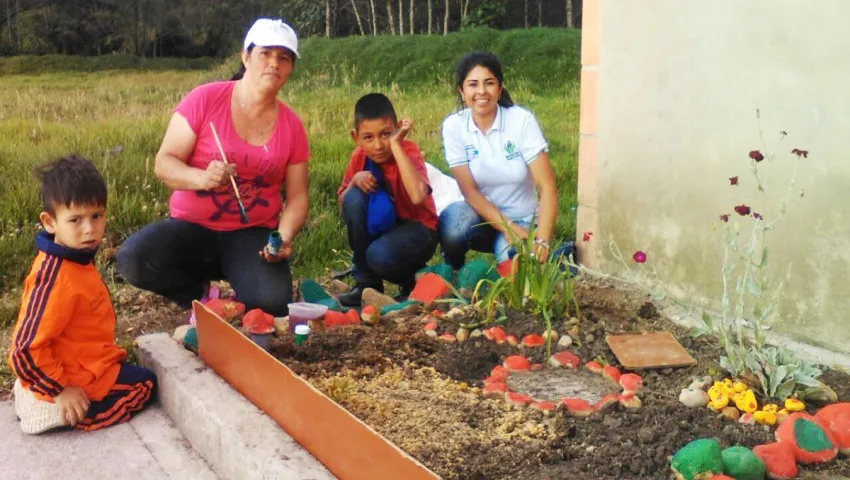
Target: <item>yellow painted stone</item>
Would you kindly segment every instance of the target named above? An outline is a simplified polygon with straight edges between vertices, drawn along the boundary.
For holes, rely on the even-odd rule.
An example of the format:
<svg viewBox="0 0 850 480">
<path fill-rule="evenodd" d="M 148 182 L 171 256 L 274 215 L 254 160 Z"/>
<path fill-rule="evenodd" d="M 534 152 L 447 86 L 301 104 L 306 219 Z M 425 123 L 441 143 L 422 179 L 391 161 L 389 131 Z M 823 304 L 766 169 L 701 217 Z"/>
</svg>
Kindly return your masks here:
<svg viewBox="0 0 850 480">
<path fill-rule="evenodd" d="M 753 417 L 756 423 L 766 425 L 775 425 L 777 421 L 776 413 L 772 412 L 762 411 L 757 411 L 753 413 Z"/>
<path fill-rule="evenodd" d="M 749 389 L 748 388 L 747 385 L 742 382 L 735 382 L 733 386 L 733 388 L 736 393 L 740 393 L 745 391 Z"/>
<path fill-rule="evenodd" d="M 755 394 L 750 390 L 746 390 L 748 391 L 736 395 L 733 399 L 737 408 L 743 412 L 750 413 L 754 413 L 758 408 L 758 404 L 755 398 Z"/>
<path fill-rule="evenodd" d="M 805 404 L 801 401 L 795 398 L 789 398 L 785 400 L 785 409 L 789 412 L 796 412 L 801 411 L 805 409 Z"/>
</svg>

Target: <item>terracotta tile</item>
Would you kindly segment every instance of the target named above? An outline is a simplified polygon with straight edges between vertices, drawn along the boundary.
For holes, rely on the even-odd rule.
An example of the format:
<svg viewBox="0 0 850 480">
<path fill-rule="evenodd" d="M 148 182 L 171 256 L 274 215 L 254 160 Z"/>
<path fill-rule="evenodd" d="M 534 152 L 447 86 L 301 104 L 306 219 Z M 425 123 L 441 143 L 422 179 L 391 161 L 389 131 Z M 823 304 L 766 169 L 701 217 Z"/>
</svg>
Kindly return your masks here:
<svg viewBox="0 0 850 480">
<path fill-rule="evenodd" d="M 632 370 L 637 369 L 678 367 L 697 364 L 697 363 L 670 332 L 656 332 L 647 334 L 607 336 L 606 341 L 612 351 L 624 368 Z"/>
</svg>

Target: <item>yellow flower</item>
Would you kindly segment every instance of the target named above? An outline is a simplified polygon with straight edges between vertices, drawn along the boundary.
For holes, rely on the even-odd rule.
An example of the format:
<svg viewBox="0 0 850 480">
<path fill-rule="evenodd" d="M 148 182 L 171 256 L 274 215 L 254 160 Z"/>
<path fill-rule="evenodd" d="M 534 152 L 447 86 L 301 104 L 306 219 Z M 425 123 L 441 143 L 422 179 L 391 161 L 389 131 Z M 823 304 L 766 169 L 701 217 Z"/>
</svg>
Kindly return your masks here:
<svg viewBox="0 0 850 480">
<path fill-rule="evenodd" d="M 778 406 L 775 404 L 767 404 L 763 406 L 763 411 L 768 412 L 777 413 L 778 411 Z"/>
<path fill-rule="evenodd" d="M 754 419 L 758 424 L 771 425 L 775 425 L 777 420 L 776 413 L 772 412 L 764 411 L 757 411 L 752 414 Z"/>
<path fill-rule="evenodd" d="M 733 386 L 733 388 L 736 393 L 740 393 L 745 391 L 748 389 L 747 385 L 742 382 L 735 382 Z"/>
<path fill-rule="evenodd" d="M 753 413 L 758 409 L 758 405 L 754 394 L 750 389 L 745 392 L 739 393 L 733 399 L 735 402 L 737 408 L 743 412 L 749 413 Z"/>
<path fill-rule="evenodd" d="M 805 409 L 805 404 L 801 401 L 795 398 L 789 398 L 785 400 L 785 409 L 791 412 L 796 412 L 801 411 Z"/>
</svg>

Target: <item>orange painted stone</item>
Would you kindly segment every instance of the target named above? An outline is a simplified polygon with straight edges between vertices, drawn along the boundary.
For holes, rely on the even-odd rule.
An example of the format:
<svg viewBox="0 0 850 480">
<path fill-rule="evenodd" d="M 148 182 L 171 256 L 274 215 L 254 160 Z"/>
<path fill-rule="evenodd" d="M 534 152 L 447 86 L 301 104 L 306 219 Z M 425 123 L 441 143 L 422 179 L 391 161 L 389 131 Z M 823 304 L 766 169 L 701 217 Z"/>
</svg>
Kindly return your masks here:
<svg viewBox="0 0 850 480">
<path fill-rule="evenodd" d="M 484 385 L 487 386 L 494 383 L 499 383 L 504 384 L 506 379 L 502 377 L 491 376 L 484 379 L 483 382 Z"/>
<path fill-rule="evenodd" d="M 549 360 L 549 364 L 554 367 L 558 367 L 577 368 L 580 362 L 579 357 L 575 354 L 571 352 L 559 352 L 551 356 Z"/>
<path fill-rule="evenodd" d="M 525 406 L 531 402 L 532 400 L 530 396 L 524 394 L 513 392 L 506 392 L 505 397 L 507 402 L 516 406 Z"/>
<path fill-rule="evenodd" d="M 484 387 L 482 391 L 484 398 L 493 399 L 504 399 L 507 391 L 507 386 L 503 383 L 494 383 Z"/>
<path fill-rule="evenodd" d="M 754 454 L 762 460 L 766 467 L 768 478 L 775 480 L 789 480 L 797 477 L 798 469 L 794 452 L 794 448 L 788 443 L 778 442 L 774 443 L 756 446 L 752 450 Z"/>
<path fill-rule="evenodd" d="M 838 448 L 834 437 L 829 429 L 819 420 L 806 413 L 798 412 L 790 415 L 777 429 L 775 435 L 778 442 L 791 445 L 798 463 L 805 464 L 826 462 L 835 458 L 838 452 Z"/>
<path fill-rule="evenodd" d="M 535 402 L 530 402 L 529 407 L 539 411 L 548 412 L 553 410 L 558 406 L 553 402 L 545 401 Z"/>
<path fill-rule="evenodd" d="M 253 309 L 246 313 L 242 320 L 242 324 L 244 329 L 253 334 L 267 334 L 274 331 L 274 317 L 271 315 L 264 312 L 260 309 Z"/>
<path fill-rule="evenodd" d="M 596 412 L 596 410 L 586 401 L 582 399 L 572 398 L 562 398 L 561 402 L 567 410 L 570 415 L 581 418 L 586 417 Z"/>
<path fill-rule="evenodd" d="M 367 305 L 361 309 L 360 317 L 362 321 L 368 324 L 376 324 L 380 319 L 380 315 L 376 307 L 372 305 Z"/>
<path fill-rule="evenodd" d="M 590 361 L 585 364 L 586 368 L 593 373 L 599 374 L 602 373 L 604 366 L 598 362 L 594 361 Z"/>
<path fill-rule="evenodd" d="M 710 480 L 735 480 L 734 478 L 724 475 L 714 475 L 710 477 Z"/>
<path fill-rule="evenodd" d="M 840 452 L 845 455 L 850 455 L 850 403 L 845 402 L 828 405 L 815 413 L 815 418 L 821 421 L 830 431 L 834 437 Z"/>
<path fill-rule="evenodd" d="M 233 300 L 215 298 L 210 300 L 203 305 L 214 313 L 226 322 L 230 322 L 237 317 L 245 313 L 246 308 L 244 304 Z"/>
<path fill-rule="evenodd" d="M 540 347 L 544 346 L 546 342 L 544 338 L 540 335 L 534 334 L 528 334 L 523 337 L 522 342 L 523 346 L 530 347 Z"/>
<path fill-rule="evenodd" d="M 491 329 L 485 329 L 483 330 L 482 331 L 482 335 L 488 340 L 493 340 L 493 337 Z"/>
<path fill-rule="evenodd" d="M 506 342 L 510 345 L 516 347 L 519 343 L 519 341 L 515 335 L 507 335 L 505 339 Z M 500 343 L 502 342 L 498 342 L 496 343 Z"/>
<path fill-rule="evenodd" d="M 496 270 L 500 277 L 506 277 L 511 274 L 512 266 L 512 260 L 508 259 L 501 262 L 497 265 Z"/>
<path fill-rule="evenodd" d="M 505 331 L 500 327 L 491 327 L 490 332 L 493 341 L 494 341 L 498 344 L 502 344 L 506 341 L 507 335 Z"/>
<path fill-rule="evenodd" d="M 625 408 L 632 409 L 640 408 L 642 405 L 640 398 L 636 396 L 633 392 L 625 392 L 618 397 L 620 405 Z"/>
<path fill-rule="evenodd" d="M 449 333 L 445 333 L 443 334 L 438 336 L 438 340 L 449 343 L 453 343 L 457 341 L 456 337 L 453 334 Z"/>
<path fill-rule="evenodd" d="M 432 272 L 428 272 L 419 279 L 409 296 L 410 299 L 419 301 L 426 304 L 430 303 L 437 299 L 441 298 L 449 292 L 449 287 L 445 280 L 440 276 Z"/>
<path fill-rule="evenodd" d="M 530 362 L 524 357 L 520 355 L 514 355 L 506 358 L 503 363 L 503 367 L 509 372 L 517 372 L 528 371 L 530 367 Z"/>
<path fill-rule="evenodd" d="M 620 370 L 615 367 L 611 366 L 605 366 L 602 371 L 602 375 L 616 383 L 618 383 L 621 376 Z"/>
<path fill-rule="evenodd" d="M 619 395 L 615 394 L 607 394 L 600 399 L 594 406 L 595 409 L 599 411 L 607 410 L 608 409 L 619 402 Z"/>
<path fill-rule="evenodd" d="M 434 330 L 434 332 L 437 328 L 437 324 L 434 322 L 430 322 L 424 326 L 424 330 L 428 331 L 429 330 Z"/>
<path fill-rule="evenodd" d="M 619 380 L 619 384 L 624 390 L 629 391 L 637 391 L 641 389 L 643 385 L 642 377 L 636 374 L 632 373 L 622 374 Z"/>
<path fill-rule="evenodd" d="M 509 372 L 503 367 L 499 365 L 497 365 L 491 370 L 490 375 L 492 377 L 499 377 L 503 379 L 507 377 Z"/>
<path fill-rule="evenodd" d="M 531 364 L 531 365 L 529 368 L 530 371 L 539 371 L 544 369 L 545 367 L 546 366 L 540 363 L 533 363 L 535 364 Z"/>
</svg>

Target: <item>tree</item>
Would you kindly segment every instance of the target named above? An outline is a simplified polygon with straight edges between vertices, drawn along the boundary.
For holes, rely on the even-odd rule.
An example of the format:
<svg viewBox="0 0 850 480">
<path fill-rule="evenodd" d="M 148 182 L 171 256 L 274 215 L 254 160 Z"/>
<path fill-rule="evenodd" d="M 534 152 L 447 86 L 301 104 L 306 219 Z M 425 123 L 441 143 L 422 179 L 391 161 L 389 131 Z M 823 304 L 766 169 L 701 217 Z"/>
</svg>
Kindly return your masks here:
<svg viewBox="0 0 850 480">
<path fill-rule="evenodd" d="M 449 0 L 445 0 L 445 11 L 444 15 L 443 36 L 447 35 L 448 31 L 448 24 L 450 12 L 450 5 Z"/>
<path fill-rule="evenodd" d="M 370 8 L 372 24 L 372 32 L 373 36 L 377 36 L 377 27 L 376 10 L 374 2 L 374 0 L 369 0 L 370 2 Z"/>
<path fill-rule="evenodd" d="M 410 28 L 409 32 L 412 36 L 414 33 L 414 0 L 410 0 L 409 3 L 409 22 Z"/>
<path fill-rule="evenodd" d="M 399 30 L 399 35 L 404 35 L 404 25 L 403 4 L 403 0 L 398 0 L 398 4 L 399 10 L 398 8 Z"/>
<path fill-rule="evenodd" d="M 356 18 L 357 25 L 361 36 L 365 35 L 363 27 L 355 1 L 356 0 L 350 0 L 352 8 L 353 11 Z"/>
<path fill-rule="evenodd" d="M 388 15 L 388 21 L 390 32 L 393 36 L 395 33 L 394 20 L 392 6 L 392 0 L 386 0 L 386 7 Z"/>
<path fill-rule="evenodd" d="M 427 35 L 431 35 L 433 28 L 432 19 L 433 9 L 432 4 L 432 0 L 428 0 L 427 3 L 428 22 L 427 29 Z"/>
</svg>

